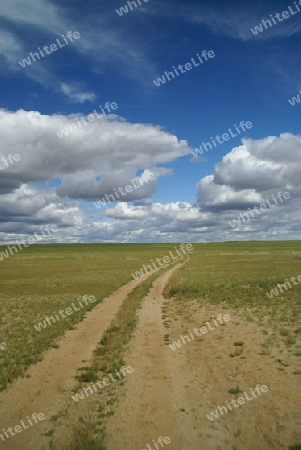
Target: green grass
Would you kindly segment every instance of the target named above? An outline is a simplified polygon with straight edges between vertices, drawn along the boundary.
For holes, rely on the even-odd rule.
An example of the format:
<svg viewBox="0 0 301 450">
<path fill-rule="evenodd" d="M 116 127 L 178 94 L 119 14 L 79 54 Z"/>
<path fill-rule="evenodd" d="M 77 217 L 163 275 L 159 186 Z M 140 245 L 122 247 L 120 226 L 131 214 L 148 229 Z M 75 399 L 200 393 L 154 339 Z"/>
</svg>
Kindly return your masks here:
<svg viewBox="0 0 301 450">
<path fill-rule="evenodd" d="M 229 389 L 228 393 L 236 396 L 241 393 L 244 392 L 237 386 L 238 387 Z"/>
</svg>

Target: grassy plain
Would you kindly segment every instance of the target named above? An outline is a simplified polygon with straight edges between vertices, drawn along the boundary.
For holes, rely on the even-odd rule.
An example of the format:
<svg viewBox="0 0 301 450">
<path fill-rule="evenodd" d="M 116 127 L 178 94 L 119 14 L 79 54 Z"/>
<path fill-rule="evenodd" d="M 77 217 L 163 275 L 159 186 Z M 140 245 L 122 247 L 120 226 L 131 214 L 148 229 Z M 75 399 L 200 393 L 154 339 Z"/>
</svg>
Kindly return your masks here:
<svg viewBox="0 0 301 450">
<path fill-rule="evenodd" d="M 173 248 L 172 244 L 153 245 L 133 244 L 49 244 L 47 245 L 33 245 L 19 252 L 0 262 L 0 343 L 5 342 L 7 346 L 6 350 L 0 350 L 0 390 L 4 389 L 14 378 L 25 374 L 27 367 L 43 357 L 43 352 L 52 346 L 56 346 L 57 339 L 64 334 L 66 329 L 70 329 L 84 317 L 86 311 L 92 308 L 111 293 L 132 279 L 131 273 L 140 269 L 143 264 L 148 264 L 152 258 L 164 256 Z M 85 295 L 94 295 L 97 299 L 96 303 L 86 305 L 78 311 L 38 332 L 33 326 L 61 309 L 65 310 L 73 301 L 77 305 L 76 299 Z M 0 252 L 4 251 L 6 247 L 2 246 Z"/>
<path fill-rule="evenodd" d="M 0 283 L 0 305 L 1 311 L 0 342 L 7 342 L 7 350 L 0 350 L 0 386 L 3 390 L 8 383 L 18 376 L 26 374 L 26 368 L 40 359 L 49 347 L 57 345 L 58 338 L 82 319 L 87 311 L 118 288 L 132 279 L 131 274 L 152 260 L 166 255 L 176 244 L 62 244 L 56 245 L 35 245 L 1 262 Z M 252 324 L 262 335 L 261 347 L 255 347 L 259 358 L 272 358 L 284 377 L 286 371 L 292 372 L 293 360 L 297 354 L 296 347 L 298 320 L 298 307 L 301 297 L 301 283 L 271 299 L 265 294 L 278 285 L 301 274 L 301 241 L 280 242 L 237 242 L 202 244 L 193 244 L 193 251 L 188 262 L 174 273 L 164 291 L 165 299 L 162 314 L 162 319 L 166 328 L 164 339 L 166 345 L 194 326 L 201 327 L 197 317 L 203 317 L 203 308 L 213 311 L 226 310 L 235 319 L 238 331 L 246 323 Z M 124 364 L 125 354 L 137 323 L 137 313 L 143 298 L 151 287 L 151 282 L 158 274 L 154 275 L 135 289 L 124 302 L 112 324 L 95 350 L 93 364 L 79 368 L 77 390 L 110 373 Z M 84 428 L 79 421 L 71 426 L 73 433 L 66 448 L 104 448 L 106 423 L 114 412 L 118 391 L 117 384 L 108 389 L 107 393 L 101 397 L 96 395 L 84 401 L 81 407 L 88 411 Z M 238 338 L 240 332 L 229 335 L 224 332 L 224 327 L 216 337 L 229 351 L 225 354 L 212 341 L 214 350 L 207 349 L 214 360 L 212 368 L 221 360 L 234 362 L 248 358 L 252 366 L 254 352 L 244 338 L 241 342 Z M 59 309 L 66 309 L 70 304 L 83 295 L 96 295 L 97 302 L 38 332 L 33 326 Z M 240 386 L 235 384 L 237 378 L 233 378 L 228 392 L 236 396 Z M 49 438 L 61 425 L 53 417 L 53 428 L 49 430 Z M 62 412 L 62 421 L 66 422 L 72 408 Z M 195 355 L 196 361 L 200 360 L 199 349 Z M 223 396 L 216 403 L 222 405 Z M 206 363 L 210 370 L 210 357 Z M 191 347 L 187 346 L 188 356 Z M 240 429 L 235 433 L 240 436 Z"/>
</svg>

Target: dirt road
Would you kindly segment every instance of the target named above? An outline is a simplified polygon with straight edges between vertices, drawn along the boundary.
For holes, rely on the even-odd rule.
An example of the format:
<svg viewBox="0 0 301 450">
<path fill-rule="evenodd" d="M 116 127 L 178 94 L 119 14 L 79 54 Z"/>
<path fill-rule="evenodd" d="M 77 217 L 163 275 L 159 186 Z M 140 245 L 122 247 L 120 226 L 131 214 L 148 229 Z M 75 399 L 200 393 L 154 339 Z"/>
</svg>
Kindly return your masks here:
<svg viewBox="0 0 301 450">
<path fill-rule="evenodd" d="M 162 294 L 165 285 L 171 275 L 179 266 L 177 266 L 155 280 L 153 287 L 145 299 L 142 308 L 139 313 L 139 324 L 132 343 L 132 349 L 126 362 L 134 368 L 134 373 L 128 378 L 126 388 L 126 396 L 120 404 L 109 426 L 107 444 L 109 450 L 115 450 L 120 448 L 129 450 L 145 448 L 147 443 L 154 449 L 153 440 L 157 441 L 158 437 L 169 437 L 172 441 L 168 448 L 173 449 L 198 449 L 198 431 L 193 429 L 187 422 L 186 415 L 181 413 L 181 409 L 189 400 L 186 394 L 184 386 L 188 381 L 185 374 L 182 370 L 178 372 L 174 370 L 178 365 L 173 364 L 173 356 L 169 347 L 164 344 L 164 335 L 166 331 L 163 325 L 161 307 L 164 300 Z M 186 430 L 190 430 L 188 435 Z"/>
</svg>

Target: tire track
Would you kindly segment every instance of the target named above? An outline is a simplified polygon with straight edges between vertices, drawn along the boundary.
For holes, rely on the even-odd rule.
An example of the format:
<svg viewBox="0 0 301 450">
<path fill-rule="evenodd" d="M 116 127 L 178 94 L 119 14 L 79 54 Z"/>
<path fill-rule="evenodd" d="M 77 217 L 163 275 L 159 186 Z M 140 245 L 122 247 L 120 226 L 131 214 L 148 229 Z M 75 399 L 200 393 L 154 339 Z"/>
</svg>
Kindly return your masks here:
<svg viewBox="0 0 301 450">
<path fill-rule="evenodd" d="M 114 450 L 118 448 L 136 450 L 147 447 L 147 443 L 154 449 L 153 440 L 157 441 L 158 437 L 164 437 L 168 436 L 171 440 L 170 450 L 196 449 L 200 443 L 196 430 L 191 429 L 181 415 L 181 400 L 178 390 L 185 382 L 185 377 L 176 373 L 174 359 L 169 348 L 163 344 L 165 331 L 161 316 L 161 307 L 164 300 L 162 294 L 164 287 L 174 270 L 178 269 L 183 264 L 178 264 L 162 276 L 155 280 L 152 288 L 144 300 L 142 308 L 139 313 L 139 323 L 131 347 L 131 351 L 125 362 L 133 367 L 134 371 L 128 379 L 125 389 L 125 398 L 120 402 L 114 415 L 109 422 L 107 429 L 107 450 Z M 190 437 L 186 436 L 189 429 Z"/>
</svg>

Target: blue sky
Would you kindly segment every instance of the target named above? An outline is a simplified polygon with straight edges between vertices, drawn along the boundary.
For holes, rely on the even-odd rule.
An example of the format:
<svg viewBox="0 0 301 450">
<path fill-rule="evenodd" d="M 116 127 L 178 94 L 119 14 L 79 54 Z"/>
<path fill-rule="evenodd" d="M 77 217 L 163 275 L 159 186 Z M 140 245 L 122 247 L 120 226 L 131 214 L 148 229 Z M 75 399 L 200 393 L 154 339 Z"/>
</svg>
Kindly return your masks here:
<svg viewBox="0 0 301 450">
<path fill-rule="evenodd" d="M 21 162 L 9 162 L 0 173 L 0 242 L 7 243 L 31 234 L 44 224 L 57 224 L 59 232 L 49 240 L 65 242 L 120 242 L 207 241 L 259 239 L 293 239 L 300 237 L 300 159 L 301 153 L 299 89 L 300 85 L 300 42 L 301 16 L 293 2 L 268 1 L 264 2 L 220 1 L 157 2 L 141 0 L 121 15 L 115 11 L 128 3 L 122 0 L 105 1 L 82 1 L 12 0 L 1 6 L 1 125 L 0 162 L 10 154 L 20 154 Z M 250 221 L 234 228 L 230 223 L 247 209 L 261 204 L 280 191 L 290 191 L 290 199 Z M 195 159 L 191 151 L 237 125 L 242 121 L 253 123 L 251 127 Z M 154 82 L 167 71 L 189 62 L 204 51 L 214 51 L 215 57 L 157 87 Z M 128 185 L 134 177 L 145 178 L 152 172 L 156 178 L 122 197 L 123 202 L 108 202 L 99 209 L 94 204 L 120 187 Z M 62 40 L 69 32 L 79 32 L 80 38 L 65 38 L 69 43 L 34 62 L 29 54 Z M 71 132 L 69 127 L 94 111 L 100 114 L 106 102 L 117 102 L 118 108 Z M 250 29 L 284 11 L 288 17 L 255 35 Z M 57 133 L 63 129 L 70 130 L 60 138 Z M 293 107 L 288 100 L 295 96 L 297 100 Z M 20 64 L 25 57 L 30 62 Z"/>
</svg>

